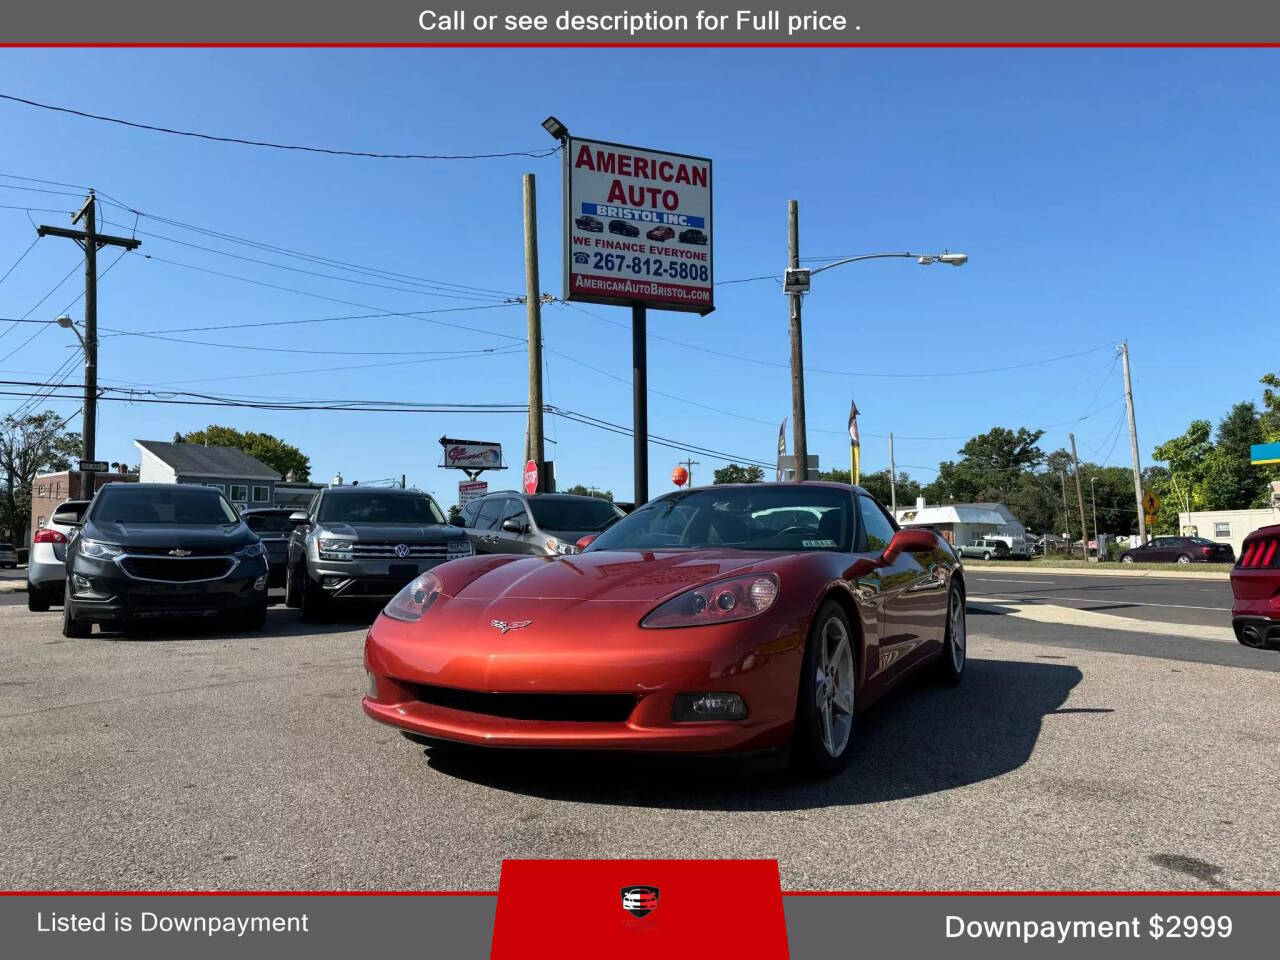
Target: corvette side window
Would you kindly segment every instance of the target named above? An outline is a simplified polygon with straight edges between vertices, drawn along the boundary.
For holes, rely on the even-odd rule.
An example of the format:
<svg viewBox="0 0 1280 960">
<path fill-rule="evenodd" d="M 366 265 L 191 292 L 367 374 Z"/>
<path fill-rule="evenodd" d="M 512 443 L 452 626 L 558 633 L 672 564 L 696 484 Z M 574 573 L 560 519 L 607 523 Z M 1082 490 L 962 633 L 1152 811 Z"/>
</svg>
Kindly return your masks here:
<svg viewBox="0 0 1280 960">
<path fill-rule="evenodd" d="M 859 495 L 859 503 L 867 544 L 867 551 L 878 553 L 884 550 L 893 536 L 895 531 L 892 523 L 880 506 L 868 497 Z"/>
</svg>

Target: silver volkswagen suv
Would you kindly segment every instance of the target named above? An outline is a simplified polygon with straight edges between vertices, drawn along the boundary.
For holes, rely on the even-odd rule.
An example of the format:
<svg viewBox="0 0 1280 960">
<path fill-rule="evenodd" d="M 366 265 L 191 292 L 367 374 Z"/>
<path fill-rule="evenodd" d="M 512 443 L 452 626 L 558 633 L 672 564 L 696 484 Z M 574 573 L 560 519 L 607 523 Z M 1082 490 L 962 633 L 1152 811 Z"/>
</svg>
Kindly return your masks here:
<svg viewBox="0 0 1280 960">
<path fill-rule="evenodd" d="M 300 609 L 303 620 L 321 620 L 341 601 L 389 599 L 416 576 L 447 560 L 471 555 L 473 549 L 465 532 L 449 526 L 436 501 L 426 493 L 411 489 L 360 487 L 356 485 L 324 488 L 315 496 L 308 511 L 295 513 L 289 518 L 296 526 L 289 540 L 286 573 L 286 605 Z"/>
</svg>

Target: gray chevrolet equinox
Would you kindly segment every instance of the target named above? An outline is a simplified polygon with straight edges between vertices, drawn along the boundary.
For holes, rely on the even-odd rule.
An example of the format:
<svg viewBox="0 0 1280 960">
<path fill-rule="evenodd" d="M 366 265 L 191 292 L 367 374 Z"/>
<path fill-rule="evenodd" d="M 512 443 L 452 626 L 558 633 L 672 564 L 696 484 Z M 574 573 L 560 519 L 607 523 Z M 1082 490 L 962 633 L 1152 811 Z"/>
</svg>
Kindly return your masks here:
<svg viewBox="0 0 1280 960">
<path fill-rule="evenodd" d="M 323 619 L 339 601 L 388 599 L 419 574 L 447 560 L 470 555 L 473 551 L 465 532 L 449 526 L 434 498 L 418 490 L 346 487 L 326 487 L 315 496 L 308 511 L 291 515 L 296 527 L 289 540 L 286 573 L 286 605 L 300 609 L 303 620 Z"/>
</svg>

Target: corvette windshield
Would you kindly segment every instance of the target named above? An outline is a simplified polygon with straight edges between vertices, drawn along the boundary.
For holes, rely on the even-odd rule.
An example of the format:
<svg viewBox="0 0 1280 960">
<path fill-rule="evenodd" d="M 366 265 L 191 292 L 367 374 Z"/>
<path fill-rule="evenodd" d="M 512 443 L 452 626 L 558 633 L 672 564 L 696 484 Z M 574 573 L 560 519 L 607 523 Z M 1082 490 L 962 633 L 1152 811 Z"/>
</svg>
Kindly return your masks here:
<svg viewBox="0 0 1280 960">
<path fill-rule="evenodd" d="M 835 489 L 797 485 L 708 489 L 668 495 L 643 506 L 608 529 L 591 544 L 589 550 L 654 549 L 690 549 L 713 547 L 768 551 L 849 550 L 853 534 L 851 495 Z"/>
</svg>

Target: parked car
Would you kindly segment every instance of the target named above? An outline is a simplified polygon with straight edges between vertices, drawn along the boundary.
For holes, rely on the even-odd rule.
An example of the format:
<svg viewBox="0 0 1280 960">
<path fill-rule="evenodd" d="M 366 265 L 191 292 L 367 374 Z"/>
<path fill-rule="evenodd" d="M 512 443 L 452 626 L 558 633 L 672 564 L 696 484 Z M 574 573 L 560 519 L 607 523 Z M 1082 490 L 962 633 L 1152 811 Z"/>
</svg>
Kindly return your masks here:
<svg viewBox="0 0 1280 960">
<path fill-rule="evenodd" d="M 1280 650 L 1280 525 L 1272 525 L 1256 530 L 1245 538 L 1240 559 L 1231 573 L 1231 584 L 1233 596 L 1232 625 L 1238 640 L 1246 646 L 1263 649 Z"/>
<path fill-rule="evenodd" d="M 295 526 L 290 517 L 297 511 L 290 507 L 249 508 L 240 512 L 250 530 L 257 534 L 265 547 L 269 568 L 269 586 L 274 587 L 284 586 L 288 556 L 288 543 Z"/>
<path fill-rule="evenodd" d="M 18 565 L 18 553 L 13 544 L 7 543 L 0 543 L 0 569 L 6 568 L 13 569 Z"/>
<path fill-rule="evenodd" d="M 651 240 L 660 242 L 670 239 L 675 236 L 675 232 L 670 226 L 658 226 L 651 229 L 646 233 L 646 237 Z"/>
<path fill-rule="evenodd" d="M 411 489 L 378 489 L 345 486 L 324 488 L 316 494 L 307 512 L 296 512 L 290 516 L 295 528 L 289 540 L 286 573 L 286 606 L 298 608 L 304 620 L 324 619 L 337 602 L 389 598 L 420 574 L 447 560 L 471 555 L 473 548 L 464 531 L 450 527 L 436 501 L 426 493 Z"/>
<path fill-rule="evenodd" d="M 369 686 L 361 705 L 368 716 L 420 740 L 494 747 L 704 753 L 785 751 L 806 774 L 833 775 L 851 758 L 856 716 L 908 676 L 927 670 L 953 685 L 961 680 L 967 658 L 963 570 L 947 541 L 925 528 L 901 529 L 873 497 L 850 485 L 813 482 L 726 485 L 676 491 L 644 504 L 600 534 L 582 553 L 555 558 L 477 556 L 425 573 L 397 595 L 372 625 L 364 647 Z M 779 508 L 796 508 L 797 524 L 778 530 L 756 518 Z"/>
<path fill-rule="evenodd" d="M 610 221 L 608 229 L 610 233 L 630 237 L 638 237 L 640 232 L 638 227 L 624 221 L 615 219 Z"/>
<path fill-rule="evenodd" d="M 691 228 L 680 232 L 679 237 L 680 242 L 701 245 L 705 245 L 708 241 L 708 236 L 699 229 Z"/>
<path fill-rule="evenodd" d="M 1152 538 L 1147 545 L 1131 548 L 1120 553 L 1119 560 L 1123 563 L 1175 563 L 1183 564 L 1209 562 L 1230 563 L 1235 561 L 1234 549 L 1228 544 L 1219 544 L 1204 538 L 1187 536 L 1167 536 Z"/>
<path fill-rule="evenodd" d="M 961 557 L 978 557 L 984 560 L 1002 559 L 1010 557 L 1010 549 L 1008 544 L 1001 540 L 983 538 L 979 538 L 964 544 L 958 550 Z"/>
<path fill-rule="evenodd" d="M 1001 534 L 988 534 L 984 539 L 1002 542 L 1008 547 L 1010 559 L 1029 559 L 1032 555 L 1032 549 L 1028 540 L 1024 537 Z"/>
<path fill-rule="evenodd" d="M 63 636 L 78 638 L 90 636 L 92 625 L 127 628 L 140 620 L 179 617 L 227 618 L 249 629 L 260 629 L 266 618 L 268 569 L 263 546 L 219 489 L 192 484 L 112 483 L 99 490 L 85 513 L 79 531 L 67 544 L 67 573 L 63 609 Z M 63 515 L 59 522 L 73 525 L 71 517 Z"/>
<path fill-rule="evenodd" d="M 65 594 L 67 544 L 76 531 L 90 502 L 86 500 L 67 500 L 58 505 L 44 526 L 34 534 L 27 570 L 27 599 L 29 611 L 45 612 L 54 604 L 61 604 Z"/>
<path fill-rule="evenodd" d="M 575 219 L 575 225 L 580 229 L 590 232 L 603 232 L 604 228 L 604 224 L 600 220 L 590 216 L 585 215 Z"/>
<path fill-rule="evenodd" d="M 477 553 L 524 554 L 545 556 L 566 555 L 578 552 L 577 542 L 584 537 L 597 535 L 623 516 L 624 512 L 609 501 L 588 496 L 560 494 L 526 494 L 522 492 L 494 492 L 468 503 L 455 520 L 455 525 L 465 528 Z"/>
</svg>

